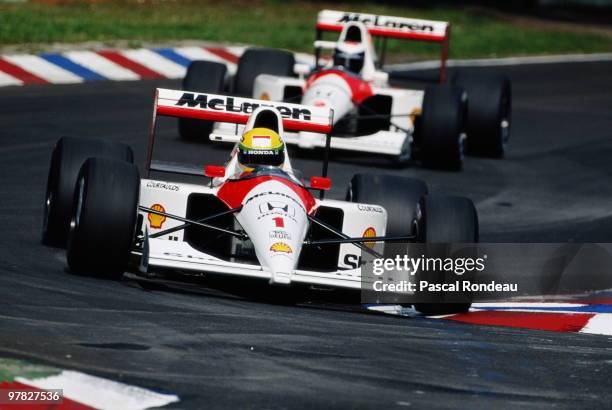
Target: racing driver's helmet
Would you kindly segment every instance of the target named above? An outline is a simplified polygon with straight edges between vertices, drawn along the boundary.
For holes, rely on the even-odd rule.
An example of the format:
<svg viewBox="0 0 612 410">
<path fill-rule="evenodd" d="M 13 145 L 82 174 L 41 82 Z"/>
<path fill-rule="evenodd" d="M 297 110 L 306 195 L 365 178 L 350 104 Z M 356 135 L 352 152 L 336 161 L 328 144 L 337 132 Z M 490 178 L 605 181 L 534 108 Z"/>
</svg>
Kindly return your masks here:
<svg viewBox="0 0 612 410">
<path fill-rule="evenodd" d="M 281 167 L 285 159 L 285 145 L 278 133 L 268 128 L 254 128 L 249 131 L 244 133 L 238 145 L 238 163 L 243 172 L 251 172 L 256 166 L 272 166 Z"/>
<path fill-rule="evenodd" d="M 342 67 L 351 72 L 357 74 L 359 74 L 363 68 L 365 60 L 365 50 L 362 44 L 354 42 L 343 42 L 338 44 L 334 50 L 333 57 L 333 65 Z"/>
</svg>

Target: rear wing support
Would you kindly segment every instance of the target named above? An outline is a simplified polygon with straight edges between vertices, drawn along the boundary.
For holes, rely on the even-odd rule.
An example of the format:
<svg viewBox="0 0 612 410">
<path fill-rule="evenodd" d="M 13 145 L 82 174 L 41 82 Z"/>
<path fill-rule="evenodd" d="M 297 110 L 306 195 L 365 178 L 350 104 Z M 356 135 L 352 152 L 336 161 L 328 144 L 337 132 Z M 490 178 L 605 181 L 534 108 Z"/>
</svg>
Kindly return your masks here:
<svg viewBox="0 0 612 410">
<path fill-rule="evenodd" d="M 154 93 L 154 100 L 152 116 L 151 124 L 149 133 L 149 137 L 147 145 L 146 159 L 145 166 L 145 174 L 147 179 L 150 178 L 151 169 L 151 165 L 153 158 L 154 149 L 156 132 L 157 126 L 157 119 L 158 101 L 159 89 L 156 89 Z"/>
<path fill-rule="evenodd" d="M 318 15 L 316 27 L 316 40 L 322 40 L 322 33 L 326 31 L 339 32 L 348 24 L 352 22 L 360 22 L 364 24 L 371 36 L 375 37 L 381 54 L 380 63 L 380 69 L 384 64 L 387 52 L 387 38 L 393 38 L 419 41 L 432 42 L 440 44 L 440 55 L 439 82 L 443 83 L 447 81 L 446 64 L 449 55 L 450 37 L 450 23 L 438 21 L 378 15 L 339 11 L 331 10 L 321 10 Z M 315 46 L 315 69 L 319 68 L 320 49 Z"/>
</svg>

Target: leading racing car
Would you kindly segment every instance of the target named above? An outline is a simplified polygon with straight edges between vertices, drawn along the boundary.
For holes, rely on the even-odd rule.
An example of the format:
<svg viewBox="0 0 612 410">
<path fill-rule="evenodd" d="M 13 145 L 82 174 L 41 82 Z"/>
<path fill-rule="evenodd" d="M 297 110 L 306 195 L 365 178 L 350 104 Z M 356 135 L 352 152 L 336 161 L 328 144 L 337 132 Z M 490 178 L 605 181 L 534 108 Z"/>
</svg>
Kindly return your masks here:
<svg viewBox="0 0 612 410">
<path fill-rule="evenodd" d="M 327 160 L 323 164 L 322 177 L 312 177 L 307 185 L 292 165 L 283 140 L 286 130 L 319 132 L 328 135 L 332 127 L 332 110 L 328 108 L 157 88 L 145 170 L 146 178 L 141 179 L 130 148 L 117 142 L 95 139 L 61 138 L 53 151 L 47 187 L 43 228 L 43 243 L 66 248 L 68 265 L 73 272 L 119 279 L 130 266 L 142 275 L 157 270 L 172 270 L 259 279 L 273 286 L 312 285 L 334 288 L 361 289 L 361 252 L 376 253 L 371 246 L 374 242 L 400 241 L 423 242 L 476 242 L 478 238 L 477 214 L 472 203 L 468 198 L 429 195 L 424 181 L 395 176 L 356 174 L 350 182 L 346 200 L 325 199 L 324 192 L 332 186 L 327 174 Z M 236 143 L 225 166 L 199 166 L 154 160 L 156 125 L 160 116 L 244 124 L 243 132 L 230 137 Z M 467 310 L 469 303 L 419 304 L 416 308 L 426 313 L 447 313 Z M 202 177 L 201 183 L 175 182 L 178 174 Z M 152 173 L 175 175 L 170 180 L 151 178 Z"/>
<path fill-rule="evenodd" d="M 312 71 L 296 63 L 292 54 L 284 51 L 265 49 L 248 49 L 241 57 L 235 77 L 228 80 L 225 67 L 218 63 L 197 61 L 191 63 L 184 81 L 184 88 L 206 92 L 217 92 L 228 89 L 236 95 L 245 95 L 278 101 L 299 101 L 303 104 L 334 108 L 334 126 L 331 144 L 332 149 L 377 153 L 389 156 L 401 164 L 417 159 L 430 166 L 457 169 L 462 167 L 464 152 L 502 158 L 510 132 L 511 106 L 510 81 L 502 75 L 458 73 L 451 84 L 446 84 L 446 62 L 450 38 L 450 23 L 444 22 L 324 10 L 318 16 L 315 49 L 315 66 Z M 388 73 L 382 70 L 387 37 L 435 42 L 441 44 L 440 84 L 428 86 L 425 90 L 390 87 Z M 226 124 L 206 124 L 191 120 L 180 120 L 178 129 L 183 138 L 206 140 L 209 132 L 222 133 L 232 129 Z M 325 134 L 304 131 L 297 133 L 286 133 L 285 142 L 307 149 L 326 146 Z M 322 41 L 321 36 L 323 31 L 340 31 L 338 41 Z M 382 54 L 380 60 L 374 49 L 372 35 L 381 38 Z M 332 57 L 327 64 L 321 65 L 321 52 L 324 48 L 333 51 Z"/>
</svg>

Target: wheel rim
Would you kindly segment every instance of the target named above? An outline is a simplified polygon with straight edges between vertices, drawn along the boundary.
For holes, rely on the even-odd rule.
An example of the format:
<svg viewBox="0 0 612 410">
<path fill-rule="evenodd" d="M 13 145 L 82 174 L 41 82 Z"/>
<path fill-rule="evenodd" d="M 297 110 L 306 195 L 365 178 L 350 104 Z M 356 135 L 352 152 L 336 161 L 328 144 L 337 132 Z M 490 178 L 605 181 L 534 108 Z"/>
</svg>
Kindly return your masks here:
<svg viewBox="0 0 612 410">
<path fill-rule="evenodd" d="M 78 227 L 80 223 L 82 208 L 83 204 L 84 190 L 85 185 L 83 176 L 78 181 L 77 185 L 78 189 L 77 189 L 75 209 L 70 225 L 71 231 L 75 231 Z"/>
<path fill-rule="evenodd" d="M 425 242 L 424 234 L 425 234 L 422 224 L 423 224 L 423 216 L 424 218 L 421 202 L 416 204 L 415 213 L 415 219 L 413 220 L 412 229 L 416 239 L 415 242 Z"/>
<path fill-rule="evenodd" d="M 464 158 L 465 154 L 465 142 L 467 138 L 467 136 L 465 132 L 463 132 L 459 134 L 458 139 L 458 159 L 459 165 L 463 163 Z"/>
<path fill-rule="evenodd" d="M 43 235 L 46 235 L 48 231 L 48 223 L 50 210 L 53 200 L 53 195 L 51 189 L 47 194 L 47 196 L 45 202 L 43 217 Z"/>
<path fill-rule="evenodd" d="M 42 228 L 43 238 L 44 240 L 46 238 L 49 232 L 49 219 L 51 215 L 53 207 L 54 197 L 54 193 L 57 189 L 58 181 L 58 175 L 59 171 L 57 170 L 56 161 L 56 155 L 54 152 L 51 162 L 51 167 L 48 178 L 47 185 L 46 195 L 43 210 L 43 224 Z"/>
<path fill-rule="evenodd" d="M 509 120 L 504 118 L 500 122 L 500 130 L 501 132 L 502 146 L 506 147 L 505 146 L 509 140 L 510 128 L 510 124 Z"/>
<path fill-rule="evenodd" d="M 510 101 L 507 93 L 504 93 L 502 100 L 500 118 L 500 122 L 499 126 L 500 128 L 500 132 L 501 144 L 502 152 L 504 152 L 510 136 Z"/>
</svg>

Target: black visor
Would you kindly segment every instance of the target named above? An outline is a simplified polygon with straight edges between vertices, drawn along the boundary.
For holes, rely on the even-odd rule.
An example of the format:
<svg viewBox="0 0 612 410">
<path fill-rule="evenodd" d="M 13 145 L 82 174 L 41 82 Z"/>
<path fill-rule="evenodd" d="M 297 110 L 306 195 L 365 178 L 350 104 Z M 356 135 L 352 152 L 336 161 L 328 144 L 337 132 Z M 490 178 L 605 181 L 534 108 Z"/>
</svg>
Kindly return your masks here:
<svg viewBox="0 0 612 410">
<path fill-rule="evenodd" d="M 365 52 L 357 53 L 346 53 L 336 49 L 334 53 L 333 60 L 334 66 L 341 66 L 350 71 L 355 73 L 359 73 L 362 69 L 364 65 L 365 56 Z"/>
</svg>

